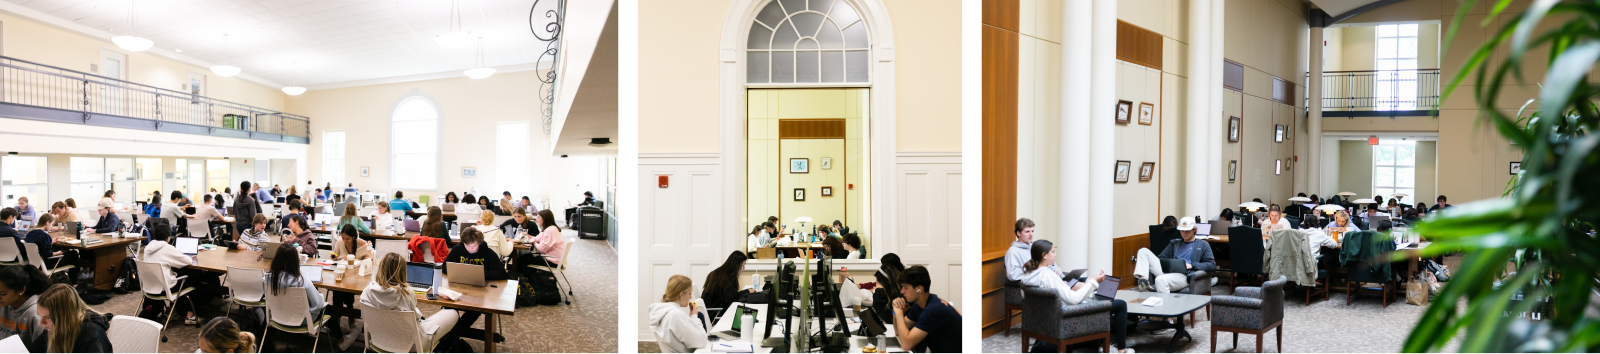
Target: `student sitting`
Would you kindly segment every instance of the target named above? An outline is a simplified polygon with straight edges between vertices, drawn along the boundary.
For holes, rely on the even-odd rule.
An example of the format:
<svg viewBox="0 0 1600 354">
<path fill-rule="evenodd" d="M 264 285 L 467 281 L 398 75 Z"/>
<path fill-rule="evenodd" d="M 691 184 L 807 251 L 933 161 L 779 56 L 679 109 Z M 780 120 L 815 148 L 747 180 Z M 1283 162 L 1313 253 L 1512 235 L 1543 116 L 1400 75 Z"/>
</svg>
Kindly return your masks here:
<svg viewBox="0 0 1600 354">
<path fill-rule="evenodd" d="M 879 314 L 892 314 L 892 302 L 901 298 L 898 280 L 900 275 L 906 269 L 896 254 L 888 253 L 880 257 L 880 269 L 873 275 L 878 285 L 873 291 L 873 305 Z M 892 316 L 883 319 L 891 324 L 896 319 Z"/>
<path fill-rule="evenodd" d="M 419 224 L 422 225 L 424 230 L 429 229 L 429 225 L 435 223 L 440 223 L 440 231 L 444 230 L 443 224 L 444 220 L 442 214 L 442 209 L 438 206 L 430 206 L 425 214 L 417 219 Z M 428 236 L 432 237 L 447 238 L 447 235 L 439 234 Z"/>
<path fill-rule="evenodd" d="M 357 214 L 356 203 L 349 203 L 345 205 L 343 214 L 340 218 L 340 220 L 336 227 L 338 229 L 342 229 L 346 226 L 354 226 L 356 230 L 363 234 L 372 234 L 372 230 L 367 227 L 365 223 Z"/>
<path fill-rule="evenodd" d="M 844 249 L 843 245 L 839 238 L 831 237 L 825 237 L 823 240 L 824 249 L 818 256 L 820 259 L 824 254 L 829 258 L 833 258 L 835 259 L 843 257 L 849 252 Z"/>
<path fill-rule="evenodd" d="M 309 225 L 304 217 L 299 215 L 293 215 L 288 223 L 291 235 L 282 240 L 283 245 L 279 249 L 289 249 L 294 250 L 293 246 L 298 245 L 301 253 L 313 258 L 318 255 L 317 242 L 317 238 L 309 229 Z M 298 261 L 298 256 L 294 256 L 295 260 Z"/>
<path fill-rule="evenodd" d="M 42 336 L 46 332 L 35 309 L 40 296 L 50 285 L 48 277 L 39 269 L 31 265 L 24 264 L 0 267 L 0 339 L 18 334 L 24 343 L 31 343 Z"/>
<path fill-rule="evenodd" d="M 284 291 L 302 287 L 308 299 L 308 304 L 312 318 L 318 318 L 322 315 L 325 305 L 325 299 L 310 280 L 302 276 L 300 269 L 300 261 L 294 249 L 289 247 L 279 247 L 275 256 L 271 262 L 265 279 L 271 293 L 280 296 Z M 309 324 L 302 323 L 298 325 L 304 326 Z"/>
<path fill-rule="evenodd" d="M 281 218 L 280 223 L 281 227 L 287 228 L 291 221 L 291 217 L 298 215 L 305 218 L 305 206 L 301 201 L 297 200 L 288 202 L 288 210 Z"/>
<path fill-rule="evenodd" d="M 843 246 L 849 253 L 842 259 L 851 260 L 858 260 L 863 258 L 859 249 L 861 245 L 861 240 L 858 235 L 851 233 L 844 236 Z"/>
<path fill-rule="evenodd" d="M 1269 205 L 1268 217 L 1264 219 L 1260 220 L 1262 233 L 1264 239 L 1269 238 L 1272 231 L 1293 229 L 1287 219 L 1283 218 L 1282 208 L 1276 204 Z"/>
<path fill-rule="evenodd" d="M 1063 308 L 1081 303 L 1091 298 L 1106 275 L 1103 269 L 1086 281 L 1075 284 L 1069 288 L 1059 273 L 1048 269 L 1056 264 L 1057 252 L 1049 240 L 1036 240 L 1031 247 L 1031 258 L 1024 266 L 1026 272 L 1022 281 L 1024 285 L 1040 287 L 1057 294 Z M 1127 304 L 1122 300 L 1113 300 L 1111 328 L 1112 343 L 1123 353 L 1131 353 L 1135 351 L 1126 345 L 1127 313 Z"/>
<path fill-rule="evenodd" d="M 496 214 L 487 208 L 479 213 L 479 222 L 472 228 L 477 230 L 484 235 L 484 241 L 485 245 L 500 255 L 509 255 L 515 250 L 514 243 L 507 239 L 505 234 L 497 227 L 493 223 Z"/>
<path fill-rule="evenodd" d="M 69 208 L 65 202 L 55 202 L 51 208 L 50 213 L 58 226 L 64 226 L 69 223 L 76 222 L 80 222 L 78 214 L 74 209 Z"/>
<path fill-rule="evenodd" d="M 167 275 L 167 286 L 175 295 L 184 289 L 178 287 L 178 274 L 174 269 L 185 268 L 191 265 L 194 259 L 180 251 L 170 243 L 172 237 L 166 228 L 157 227 L 150 230 L 151 242 L 144 246 L 141 260 L 159 265 Z M 192 308 L 187 313 L 185 324 L 193 325 L 198 324 L 198 320 Z M 189 279 L 189 288 L 194 288 L 193 284 L 198 279 Z M 196 294 L 191 294 L 191 303 Z"/>
<path fill-rule="evenodd" d="M 492 215 L 496 209 L 490 204 L 490 200 L 486 196 L 480 195 L 476 202 L 478 207 L 481 211 L 485 211 L 490 212 Z"/>
<path fill-rule="evenodd" d="M 692 291 L 692 281 L 687 277 L 680 275 L 673 275 L 669 279 L 665 293 L 659 303 L 652 304 L 649 309 L 649 326 L 656 336 L 661 351 L 665 353 L 688 353 L 708 346 L 708 335 L 701 322 L 696 319 L 701 309 L 691 303 Z"/>
<path fill-rule="evenodd" d="M 927 351 L 939 353 L 956 353 L 962 351 L 961 314 L 958 310 L 928 291 L 931 281 L 928 270 L 919 265 L 908 268 L 900 274 L 899 285 L 902 298 L 893 301 L 896 337 L 899 338 L 902 348 L 911 348 L 915 351 Z"/>
<path fill-rule="evenodd" d="M 95 233 L 107 233 L 116 232 L 121 229 L 121 222 L 119 217 L 112 212 L 112 206 L 101 206 L 98 207 L 100 215 L 99 219 L 93 228 Z"/>
<path fill-rule="evenodd" d="M 1031 259 L 1031 248 L 1034 242 L 1035 223 L 1027 218 L 1019 218 L 1015 224 L 1015 240 L 1004 256 L 1005 267 L 1008 280 L 1014 282 L 1021 281 L 1026 271 L 1023 266 Z M 1065 276 L 1058 267 L 1053 264 L 1046 266 L 1060 277 Z"/>
<path fill-rule="evenodd" d="M 354 262 L 373 258 L 373 249 L 369 242 L 360 239 L 354 226 L 344 224 L 341 228 L 339 240 L 333 244 L 333 257 L 337 259 L 351 258 Z M 343 292 L 332 292 L 332 302 L 335 307 L 351 308 L 355 301 L 354 294 Z M 343 342 L 341 342 L 342 350 L 348 347 L 348 342 L 352 342 L 361 333 L 359 325 L 351 324 L 351 330 Z M 335 315 L 333 324 L 337 327 L 342 324 L 341 320 L 348 319 L 354 324 L 354 319 Z"/>
<path fill-rule="evenodd" d="M 1142 248 L 1137 252 L 1134 276 L 1138 282 L 1136 291 L 1153 291 L 1165 293 L 1183 289 L 1189 286 L 1187 275 L 1196 271 L 1215 271 L 1216 265 L 1211 248 L 1207 242 L 1196 240 L 1195 218 L 1187 217 L 1181 219 L 1175 228 L 1181 232 L 1182 238 L 1173 239 L 1160 255 L 1156 255 L 1147 248 Z M 1167 273 L 1162 269 L 1160 259 L 1184 259 L 1186 268 L 1183 272 Z M 1212 284 L 1196 284 L 1193 286 L 1209 286 Z"/>
<path fill-rule="evenodd" d="M 512 195 L 509 191 L 505 191 L 502 198 L 499 202 L 499 206 L 496 211 L 496 215 L 511 215 L 512 212 L 517 206 L 513 204 L 514 202 Z"/>
<path fill-rule="evenodd" d="M 41 326 L 47 332 L 37 337 L 27 348 L 29 352 L 44 353 L 112 353 L 112 348 L 106 333 L 112 316 L 103 314 L 91 308 L 82 301 L 73 287 L 66 284 L 55 284 L 46 290 L 39 297 L 37 312 Z"/>
<path fill-rule="evenodd" d="M 462 202 L 457 203 L 454 211 L 455 215 L 477 215 L 481 210 L 478 205 L 475 196 L 471 194 L 466 194 L 465 198 L 463 198 Z"/>
<path fill-rule="evenodd" d="M 499 225 L 500 228 L 511 226 L 522 229 L 527 233 L 536 234 L 539 229 L 530 216 L 527 209 L 519 207 L 512 210 L 512 218 Z M 532 235 L 524 235 L 516 242 L 531 242 Z"/>
<path fill-rule="evenodd" d="M 541 210 L 535 217 L 534 222 L 540 226 L 540 233 L 531 240 L 533 248 L 539 252 L 538 254 L 528 254 L 519 259 L 518 263 L 522 265 L 558 266 L 562 259 L 562 254 L 567 251 L 565 239 L 561 234 L 561 229 L 557 226 L 550 210 Z"/>
<path fill-rule="evenodd" d="M 445 262 L 479 265 L 484 267 L 484 277 L 486 281 L 505 280 L 508 276 L 504 265 L 497 254 L 483 244 L 483 235 L 472 227 L 461 232 L 461 243 L 455 246 L 445 258 Z M 478 312 L 466 311 L 456 326 L 451 332 L 448 341 L 453 342 L 462 333 L 473 325 L 482 314 Z M 440 271 L 448 275 L 448 267 Z"/>
<path fill-rule="evenodd" d="M 734 251 L 720 266 L 708 273 L 701 296 L 708 308 L 719 309 L 726 309 L 732 302 L 740 302 L 743 295 L 749 293 L 753 293 L 755 289 L 741 289 L 739 285 L 739 277 L 745 266 L 746 258 L 743 252 Z"/>
<path fill-rule="evenodd" d="M 201 330 L 198 342 L 200 353 L 249 353 L 254 351 L 256 338 L 252 333 L 243 331 L 239 328 L 238 324 L 226 317 L 218 317 L 209 321 Z"/>
<path fill-rule="evenodd" d="M 413 208 L 411 207 L 411 203 L 403 199 L 403 192 L 396 191 L 394 195 L 394 199 L 388 202 L 389 205 L 392 210 L 400 210 L 404 212 L 409 213 L 413 211 Z"/>
<path fill-rule="evenodd" d="M 39 216 L 33 228 L 25 237 L 24 242 L 35 244 L 38 249 L 38 254 L 28 256 L 39 257 L 43 261 L 55 256 L 62 256 L 59 263 L 45 262 L 47 266 L 64 265 L 78 265 L 79 257 L 79 250 L 71 249 L 55 250 L 52 245 L 57 239 L 49 235 L 53 228 L 53 216 L 49 214 Z M 76 279 L 78 270 L 74 268 L 69 273 L 69 279 Z"/>
<path fill-rule="evenodd" d="M 460 318 L 460 312 L 445 307 L 431 316 L 423 316 L 417 308 L 415 296 L 408 286 L 406 264 L 400 254 L 386 254 L 379 262 L 375 275 L 362 291 L 360 300 L 363 305 L 379 309 L 397 311 L 415 312 L 420 322 L 421 336 L 425 343 L 438 343 L 433 338 L 441 338 L 449 334 Z M 340 345 L 340 350 L 346 350 L 354 341 L 354 337 L 347 337 Z M 357 331 L 351 334 L 361 333 Z M 429 348 L 423 348 L 425 352 Z"/>
<path fill-rule="evenodd" d="M 19 216 L 19 212 L 14 208 L 8 208 L 0 209 L 0 238 L 11 238 L 20 241 L 22 236 L 16 229 L 15 226 Z"/>
<path fill-rule="evenodd" d="M 247 250 L 260 252 L 265 244 L 270 241 L 268 234 L 265 229 L 268 220 L 266 214 L 257 214 L 252 221 L 252 228 L 241 231 L 237 248 L 241 250 Z"/>
<path fill-rule="evenodd" d="M 35 221 L 38 216 L 33 206 L 29 203 L 29 199 L 26 197 L 18 197 L 15 207 L 19 214 L 19 218 L 22 220 Z"/>
<path fill-rule="evenodd" d="M 392 214 L 392 210 L 390 204 L 386 203 L 376 203 L 377 211 L 372 217 L 373 223 L 373 233 L 377 234 L 381 234 L 385 232 L 390 232 L 394 235 L 400 235 L 404 234 L 404 230 L 395 230 L 396 223 Z"/>
</svg>

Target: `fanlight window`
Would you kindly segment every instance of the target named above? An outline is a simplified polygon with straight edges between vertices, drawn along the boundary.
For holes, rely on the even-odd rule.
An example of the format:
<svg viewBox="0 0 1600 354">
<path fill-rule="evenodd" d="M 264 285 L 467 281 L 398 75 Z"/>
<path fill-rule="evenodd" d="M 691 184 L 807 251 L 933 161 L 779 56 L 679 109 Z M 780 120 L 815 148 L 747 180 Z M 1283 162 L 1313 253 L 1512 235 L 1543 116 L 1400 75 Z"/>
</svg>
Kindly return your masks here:
<svg viewBox="0 0 1600 354">
<path fill-rule="evenodd" d="M 747 44 L 747 83 L 865 83 L 869 81 L 869 50 L 871 44 L 866 26 L 856 10 L 844 0 L 772 0 L 760 11 L 751 27 Z"/>
</svg>

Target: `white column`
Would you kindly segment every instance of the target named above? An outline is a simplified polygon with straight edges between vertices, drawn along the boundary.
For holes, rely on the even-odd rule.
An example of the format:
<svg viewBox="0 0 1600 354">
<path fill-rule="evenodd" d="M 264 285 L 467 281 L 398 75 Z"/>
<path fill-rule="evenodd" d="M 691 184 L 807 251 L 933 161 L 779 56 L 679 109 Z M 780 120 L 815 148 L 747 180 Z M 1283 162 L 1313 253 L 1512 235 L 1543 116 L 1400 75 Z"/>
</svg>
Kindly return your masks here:
<svg viewBox="0 0 1600 354">
<path fill-rule="evenodd" d="M 1309 128 L 1309 134 L 1304 138 L 1309 140 L 1309 154 L 1305 166 L 1308 170 L 1305 192 L 1309 195 L 1317 193 L 1320 197 L 1334 191 L 1323 189 L 1321 183 L 1322 118 L 1323 102 L 1322 86 L 1324 51 L 1324 27 L 1310 27 L 1309 78 L 1305 84 L 1307 88 L 1309 111 L 1306 123 Z"/>
<path fill-rule="evenodd" d="M 1185 207 L 1179 215 L 1204 215 L 1208 209 L 1207 199 L 1208 195 L 1207 190 L 1217 188 L 1211 181 L 1208 164 L 1213 163 L 1207 155 L 1211 148 L 1207 145 L 1212 137 L 1209 132 L 1208 118 L 1214 114 L 1210 112 L 1208 96 L 1204 94 L 1210 83 L 1209 77 L 1211 72 L 1207 66 L 1211 46 L 1209 42 L 1211 25 L 1209 12 L 1211 0 L 1190 0 L 1188 58 L 1187 99 L 1186 171 L 1181 172 L 1185 175 Z"/>
<path fill-rule="evenodd" d="M 1224 24 L 1225 0 L 1212 0 L 1210 15 L 1212 16 L 1210 38 L 1212 43 L 1209 62 L 1211 75 L 1207 89 L 1211 97 L 1209 110 L 1211 115 L 1207 117 L 1211 134 L 1207 138 L 1211 150 L 1207 157 L 1209 172 L 1208 203 L 1205 210 L 1221 210 L 1209 208 L 1224 208 L 1221 199 L 1221 191 L 1225 178 L 1223 155 L 1224 148 L 1229 144 L 1222 133 L 1227 131 L 1227 120 L 1223 107 L 1223 60 L 1225 56 L 1224 43 L 1225 33 Z M 1200 214 L 1208 218 L 1212 214 Z"/>
<path fill-rule="evenodd" d="M 1118 70 L 1115 57 L 1117 34 L 1117 0 L 1095 0 L 1092 19 L 1093 37 L 1091 56 L 1091 110 L 1090 129 L 1091 133 L 1090 166 L 1084 170 L 1090 173 L 1090 186 L 1086 202 L 1097 203 L 1111 203 L 1116 199 L 1113 192 L 1114 174 L 1104 172 L 1115 166 L 1115 122 L 1112 118 L 1116 113 L 1117 94 L 1116 75 Z M 1089 209 L 1087 216 L 1090 227 L 1089 231 L 1090 269 L 1113 269 L 1113 208 L 1098 205 Z M 1134 173 L 1130 165 L 1130 175 Z"/>
<path fill-rule="evenodd" d="M 1061 110 L 1059 172 L 1064 185 L 1059 190 L 1058 203 L 1059 241 L 1057 258 L 1062 267 L 1069 269 L 1088 268 L 1089 253 L 1088 245 L 1089 223 L 1086 217 L 1090 211 L 1088 202 L 1090 169 L 1088 164 L 1091 136 L 1089 128 L 1091 95 L 1090 84 L 1091 21 L 1093 5 L 1091 1 L 1065 1 L 1062 7 L 1062 37 L 1061 56 L 1062 60 L 1060 100 Z"/>
</svg>

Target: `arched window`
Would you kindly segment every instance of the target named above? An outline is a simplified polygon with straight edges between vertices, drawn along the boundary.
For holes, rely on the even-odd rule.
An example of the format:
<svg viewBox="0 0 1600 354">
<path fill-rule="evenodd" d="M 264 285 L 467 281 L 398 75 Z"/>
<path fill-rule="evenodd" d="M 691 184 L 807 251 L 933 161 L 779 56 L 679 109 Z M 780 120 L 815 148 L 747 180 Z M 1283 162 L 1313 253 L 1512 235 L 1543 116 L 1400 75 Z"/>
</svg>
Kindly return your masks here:
<svg viewBox="0 0 1600 354">
<path fill-rule="evenodd" d="M 844 0 L 773 0 L 763 7 L 751 26 L 747 43 L 747 83 L 867 83 L 869 79 L 869 60 L 870 42 L 866 25 L 854 7 Z"/>
<path fill-rule="evenodd" d="M 391 118 L 391 139 L 390 176 L 392 189 L 437 189 L 438 176 L 439 124 L 440 110 L 433 100 L 421 95 L 415 95 L 403 99 L 395 106 Z"/>
</svg>

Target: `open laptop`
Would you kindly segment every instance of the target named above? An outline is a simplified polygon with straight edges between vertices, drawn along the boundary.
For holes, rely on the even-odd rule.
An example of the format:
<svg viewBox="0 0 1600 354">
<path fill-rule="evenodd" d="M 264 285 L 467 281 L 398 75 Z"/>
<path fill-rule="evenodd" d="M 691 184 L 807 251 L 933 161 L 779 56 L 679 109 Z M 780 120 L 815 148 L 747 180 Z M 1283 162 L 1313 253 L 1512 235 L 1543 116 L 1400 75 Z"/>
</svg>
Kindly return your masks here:
<svg viewBox="0 0 1600 354">
<path fill-rule="evenodd" d="M 1211 234 L 1210 230 L 1212 225 L 1208 223 L 1199 223 L 1194 225 L 1194 229 L 1196 232 L 1196 236 L 1208 236 Z"/>
<path fill-rule="evenodd" d="M 414 292 L 423 292 L 432 288 L 435 276 L 434 274 L 436 270 L 431 263 L 407 262 L 407 281 Z"/>
<path fill-rule="evenodd" d="M 1116 293 L 1119 287 L 1121 279 L 1117 277 L 1107 275 L 1101 282 L 1095 294 L 1098 298 L 1108 300 L 1115 299 Z"/>
<path fill-rule="evenodd" d="M 732 315 L 732 321 L 731 329 L 712 333 L 716 337 L 729 341 L 738 340 L 741 338 L 742 322 L 743 315 L 746 311 L 746 308 L 741 307 L 730 309 L 726 309 L 725 312 L 724 317 Z"/>
<path fill-rule="evenodd" d="M 174 246 L 181 252 L 186 255 L 193 256 L 198 253 L 199 243 L 200 239 L 192 237 L 178 237 Z"/>
<path fill-rule="evenodd" d="M 321 266 L 315 265 L 303 265 L 298 268 L 300 268 L 301 276 L 313 283 L 320 283 L 322 278 L 323 270 L 324 270 Z"/>
<path fill-rule="evenodd" d="M 457 284 L 468 285 L 482 287 L 487 286 L 484 274 L 484 267 L 479 265 L 451 262 L 446 262 L 446 273 L 456 273 L 450 276 L 450 283 Z"/>
<path fill-rule="evenodd" d="M 278 248 L 283 244 L 280 242 L 266 242 L 262 249 L 262 257 L 266 259 L 272 259 L 278 251 Z"/>
</svg>

